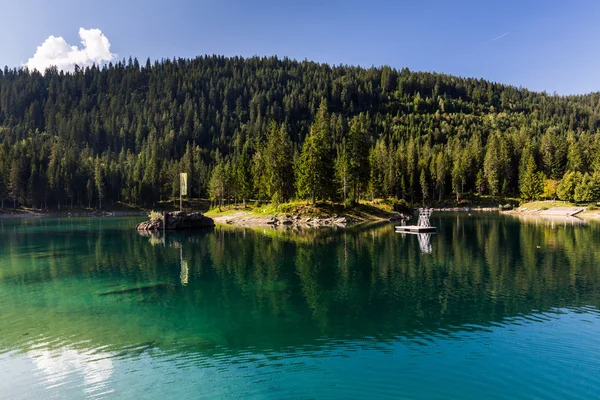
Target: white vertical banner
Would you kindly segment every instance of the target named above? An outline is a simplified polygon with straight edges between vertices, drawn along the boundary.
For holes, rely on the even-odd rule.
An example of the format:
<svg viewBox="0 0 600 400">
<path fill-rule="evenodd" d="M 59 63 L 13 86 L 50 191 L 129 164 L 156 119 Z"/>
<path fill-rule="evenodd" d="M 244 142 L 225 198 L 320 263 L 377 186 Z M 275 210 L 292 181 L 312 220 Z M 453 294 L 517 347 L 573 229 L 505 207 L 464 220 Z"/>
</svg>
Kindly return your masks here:
<svg viewBox="0 0 600 400">
<path fill-rule="evenodd" d="M 188 179 L 188 174 L 186 173 L 180 173 L 180 192 L 181 196 L 187 196 L 188 194 L 188 182 L 187 177 Z"/>
</svg>

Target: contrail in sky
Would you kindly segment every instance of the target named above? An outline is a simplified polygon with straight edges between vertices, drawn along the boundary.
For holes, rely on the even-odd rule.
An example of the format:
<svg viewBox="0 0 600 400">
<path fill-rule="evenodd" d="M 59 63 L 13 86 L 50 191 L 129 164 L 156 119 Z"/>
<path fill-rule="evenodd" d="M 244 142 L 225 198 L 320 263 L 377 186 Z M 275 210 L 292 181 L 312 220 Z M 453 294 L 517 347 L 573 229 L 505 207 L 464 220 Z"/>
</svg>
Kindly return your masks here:
<svg viewBox="0 0 600 400">
<path fill-rule="evenodd" d="M 499 36 L 489 41 L 488 43 L 491 42 L 495 41 L 509 34 L 510 32 L 511 31 L 507 32 L 506 32 Z"/>
</svg>

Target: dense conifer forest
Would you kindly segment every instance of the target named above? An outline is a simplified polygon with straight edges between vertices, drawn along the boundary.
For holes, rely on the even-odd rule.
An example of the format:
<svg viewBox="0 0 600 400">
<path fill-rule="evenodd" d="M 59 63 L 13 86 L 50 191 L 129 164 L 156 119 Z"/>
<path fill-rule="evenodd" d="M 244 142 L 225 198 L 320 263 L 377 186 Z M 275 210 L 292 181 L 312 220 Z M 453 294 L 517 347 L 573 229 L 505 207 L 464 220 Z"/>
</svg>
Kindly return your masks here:
<svg viewBox="0 0 600 400">
<path fill-rule="evenodd" d="M 337 66 L 287 59 L 208 56 L 140 63 L 131 59 L 100 67 L 77 69 L 71 74 L 49 69 L 41 73 L 20 68 L 0 70 L 0 205 L 42 208 L 105 207 L 121 202 L 147 207 L 179 196 L 179 172 L 189 173 L 190 197 L 211 198 L 214 202 L 256 200 L 279 203 L 295 198 L 317 201 L 328 200 L 350 203 L 363 199 L 386 197 L 429 204 L 449 197 L 459 202 L 466 193 L 503 197 L 516 194 L 524 199 L 553 198 L 579 202 L 600 201 L 600 93 L 566 97 L 535 92 L 482 80 L 388 68 Z"/>
</svg>

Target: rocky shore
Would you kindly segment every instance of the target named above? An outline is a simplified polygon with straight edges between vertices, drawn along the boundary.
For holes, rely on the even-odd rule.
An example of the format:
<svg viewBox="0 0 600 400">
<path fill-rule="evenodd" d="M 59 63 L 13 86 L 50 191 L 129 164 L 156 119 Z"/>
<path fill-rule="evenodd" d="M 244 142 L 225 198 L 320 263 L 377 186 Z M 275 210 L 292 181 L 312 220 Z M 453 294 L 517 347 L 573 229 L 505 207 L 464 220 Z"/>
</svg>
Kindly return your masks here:
<svg viewBox="0 0 600 400">
<path fill-rule="evenodd" d="M 217 223 L 242 226 L 250 226 L 282 228 L 301 228 L 336 227 L 344 227 L 366 221 L 366 220 L 343 216 L 334 215 L 332 216 L 306 217 L 298 215 L 264 216 L 253 214 L 249 212 L 239 212 L 233 214 L 215 217 L 214 220 Z M 407 220 L 411 218 L 402 214 L 394 214 L 387 219 L 393 221 Z M 379 220 L 386 220 L 380 218 Z"/>
<path fill-rule="evenodd" d="M 164 212 L 160 218 L 152 219 L 138 224 L 137 229 L 139 231 L 150 231 L 175 230 L 185 230 L 206 228 L 215 226 L 214 220 L 206 216 L 201 212 L 196 212 L 179 211 L 175 212 Z"/>
</svg>

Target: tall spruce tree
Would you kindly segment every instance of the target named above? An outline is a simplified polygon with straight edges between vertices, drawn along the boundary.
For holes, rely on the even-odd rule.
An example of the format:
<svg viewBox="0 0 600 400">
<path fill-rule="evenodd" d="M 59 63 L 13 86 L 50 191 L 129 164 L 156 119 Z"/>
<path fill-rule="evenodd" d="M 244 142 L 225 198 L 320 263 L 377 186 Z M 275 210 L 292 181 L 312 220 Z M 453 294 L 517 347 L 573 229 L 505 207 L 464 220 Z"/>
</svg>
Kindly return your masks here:
<svg viewBox="0 0 600 400">
<path fill-rule="evenodd" d="M 519 176 L 520 178 L 519 185 L 521 198 L 532 201 L 540 198 L 544 191 L 544 177 L 543 172 L 538 172 L 536 163 L 530 148 L 526 148 L 523 152 Z"/>
<path fill-rule="evenodd" d="M 315 121 L 312 125 L 310 131 L 303 145 L 297 169 L 297 186 L 299 197 L 309 197 L 314 205 L 317 199 L 325 199 L 330 197 L 333 184 L 333 163 L 332 161 L 329 137 L 329 115 L 327 109 L 327 102 L 323 99 L 317 113 Z"/>
<path fill-rule="evenodd" d="M 273 121 L 270 125 L 265 151 L 266 165 L 265 163 L 266 170 L 267 192 L 271 201 L 277 204 L 287 201 L 292 196 L 294 175 L 293 172 L 293 162 L 292 145 L 285 125 L 277 126 Z"/>
</svg>

